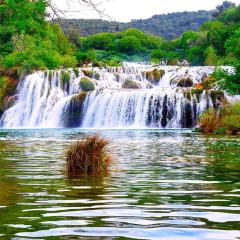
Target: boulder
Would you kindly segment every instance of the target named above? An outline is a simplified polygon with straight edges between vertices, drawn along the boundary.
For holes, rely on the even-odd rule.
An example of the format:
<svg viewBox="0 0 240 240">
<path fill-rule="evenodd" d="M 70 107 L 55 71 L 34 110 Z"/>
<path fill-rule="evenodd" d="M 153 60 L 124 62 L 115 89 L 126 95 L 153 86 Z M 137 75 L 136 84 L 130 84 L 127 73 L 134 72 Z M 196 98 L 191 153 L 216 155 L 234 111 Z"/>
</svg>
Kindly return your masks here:
<svg viewBox="0 0 240 240">
<path fill-rule="evenodd" d="M 84 77 L 80 80 L 80 89 L 81 87 L 82 91 L 86 91 L 86 92 L 90 91 L 94 91 L 96 87 L 95 88 L 95 84 L 90 78 Z"/>
<path fill-rule="evenodd" d="M 191 87 L 195 84 L 193 84 L 193 80 L 189 77 L 184 77 L 186 78 L 182 78 L 178 81 L 177 86 L 178 87 Z"/>
<path fill-rule="evenodd" d="M 178 61 L 178 66 L 182 66 L 186 67 L 190 66 L 190 63 L 186 60 L 181 60 L 183 61 Z"/>
<path fill-rule="evenodd" d="M 122 88 L 127 89 L 141 89 L 141 85 L 136 81 L 131 80 L 127 80 L 122 84 Z"/>
<path fill-rule="evenodd" d="M 163 69 L 154 69 L 154 70 L 146 72 L 146 79 L 152 83 L 153 84 L 159 83 L 159 82 L 165 74 L 165 70 Z"/>
</svg>

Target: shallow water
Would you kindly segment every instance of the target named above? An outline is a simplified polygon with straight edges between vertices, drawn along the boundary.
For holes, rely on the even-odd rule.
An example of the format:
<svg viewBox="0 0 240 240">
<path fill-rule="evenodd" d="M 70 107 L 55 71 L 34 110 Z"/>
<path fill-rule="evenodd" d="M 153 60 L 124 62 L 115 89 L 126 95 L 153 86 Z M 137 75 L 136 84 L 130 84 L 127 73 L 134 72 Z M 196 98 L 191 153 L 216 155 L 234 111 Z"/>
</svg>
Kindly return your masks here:
<svg viewBox="0 0 240 240">
<path fill-rule="evenodd" d="M 109 175 L 101 177 L 83 177 L 79 179 L 67 179 L 64 170 L 64 152 L 68 145 L 87 134 L 87 131 L 75 129 L 65 130 L 31 130 L 0 130 L 0 239 L 128 239 L 201 240 L 227 240 L 240 239 L 240 138 L 230 137 L 208 137 L 189 131 L 135 130 L 105 130 L 101 133 L 112 140 L 111 148 L 114 159 Z"/>
</svg>

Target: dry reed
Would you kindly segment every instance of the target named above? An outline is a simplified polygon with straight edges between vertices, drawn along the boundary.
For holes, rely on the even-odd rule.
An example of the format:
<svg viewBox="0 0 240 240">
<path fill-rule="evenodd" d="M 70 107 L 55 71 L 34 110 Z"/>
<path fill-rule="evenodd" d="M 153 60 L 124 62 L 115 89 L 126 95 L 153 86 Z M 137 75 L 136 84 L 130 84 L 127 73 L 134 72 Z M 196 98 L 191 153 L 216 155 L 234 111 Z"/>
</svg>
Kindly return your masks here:
<svg viewBox="0 0 240 240">
<path fill-rule="evenodd" d="M 88 136 L 84 139 L 72 144 L 67 151 L 66 154 L 67 161 L 66 162 L 66 170 L 69 175 L 81 174 L 88 175 L 98 175 L 107 171 L 112 159 L 112 158 L 108 150 L 109 145 L 110 141 L 99 134 L 94 134 L 96 135 Z"/>
</svg>

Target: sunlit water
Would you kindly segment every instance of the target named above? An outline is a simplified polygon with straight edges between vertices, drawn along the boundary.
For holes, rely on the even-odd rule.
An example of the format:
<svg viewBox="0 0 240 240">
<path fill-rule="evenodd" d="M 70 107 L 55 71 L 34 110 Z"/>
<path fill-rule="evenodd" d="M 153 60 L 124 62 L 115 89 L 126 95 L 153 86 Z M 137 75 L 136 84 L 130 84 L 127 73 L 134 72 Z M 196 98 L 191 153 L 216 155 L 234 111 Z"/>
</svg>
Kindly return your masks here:
<svg viewBox="0 0 240 240">
<path fill-rule="evenodd" d="M 0 239 L 142 239 L 187 240 L 231 240 L 240 238 L 240 138 L 204 136 L 188 131 L 134 130 L 105 130 L 101 133 L 113 141 L 111 147 L 114 158 L 109 175 L 101 177 L 83 177 L 79 179 L 68 179 L 64 171 L 64 152 L 69 144 L 87 134 L 87 131 L 79 130 L 4 130 L 0 131 Z"/>
</svg>

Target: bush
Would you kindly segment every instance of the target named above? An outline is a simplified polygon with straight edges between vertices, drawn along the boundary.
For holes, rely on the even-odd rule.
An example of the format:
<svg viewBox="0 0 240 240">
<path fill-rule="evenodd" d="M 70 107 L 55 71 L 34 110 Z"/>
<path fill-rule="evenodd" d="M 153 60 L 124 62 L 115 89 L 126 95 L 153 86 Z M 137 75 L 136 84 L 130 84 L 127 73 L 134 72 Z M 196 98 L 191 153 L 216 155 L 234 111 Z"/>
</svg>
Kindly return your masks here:
<svg viewBox="0 0 240 240">
<path fill-rule="evenodd" d="M 210 109 L 203 114 L 200 118 L 199 125 L 203 132 L 206 133 L 210 133 L 214 132 L 216 134 L 220 134 L 229 133 L 234 134 L 240 131 L 240 102 L 238 102 L 231 104 L 227 103 L 220 109 L 219 113 L 214 109 Z"/>
<path fill-rule="evenodd" d="M 235 69 L 234 72 L 230 72 L 226 70 L 220 68 L 216 70 L 213 74 L 213 78 L 214 76 L 218 81 L 218 85 L 219 85 L 221 89 L 226 90 L 228 93 L 233 94 L 240 94 L 240 63 L 234 64 Z"/>
<path fill-rule="evenodd" d="M 234 132 L 232 133 L 239 131 L 240 129 L 240 102 L 237 102 L 233 104 L 226 104 L 224 107 L 221 112 L 222 116 L 222 125 L 230 131 Z"/>
<path fill-rule="evenodd" d="M 225 116 L 223 117 L 222 122 L 223 126 L 225 126 L 229 131 L 233 131 L 233 133 L 234 133 L 240 130 L 240 115 L 234 114 L 236 115 Z"/>
<path fill-rule="evenodd" d="M 95 90 L 95 86 L 94 82 L 90 79 L 85 77 L 83 77 L 80 82 L 80 88 L 84 91 L 93 91 Z"/>
<path fill-rule="evenodd" d="M 97 133 L 96 135 L 86 137 L 86 138 L 71 145 L 66 153 L 67 160 L 66 161 L 66 170 L 69 175 L 80 174 L 93 175 L 97 175 L 103 173 L 107 171 L 112 159 L 108 151 L 109 141 Z"/>
<path fill-rule="evenodd" d="M 226 134 L 227 130 L 225 129 L 227 128 L 221 127 L 214 131 L 215 134 Z"/>
<path fill-rule="evenodd" d="M 220 124 L 219 123 L 219 117 L 216 110 L 214 109 L 210 109 L 208 110 L 200 116 L 199 125 L 199 126 L 202 130 L 205 133 L 209 133 L 213 132 L 218 129 Z"/>
</svg>

